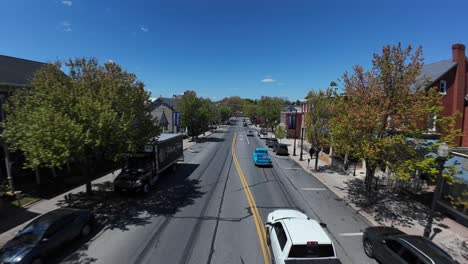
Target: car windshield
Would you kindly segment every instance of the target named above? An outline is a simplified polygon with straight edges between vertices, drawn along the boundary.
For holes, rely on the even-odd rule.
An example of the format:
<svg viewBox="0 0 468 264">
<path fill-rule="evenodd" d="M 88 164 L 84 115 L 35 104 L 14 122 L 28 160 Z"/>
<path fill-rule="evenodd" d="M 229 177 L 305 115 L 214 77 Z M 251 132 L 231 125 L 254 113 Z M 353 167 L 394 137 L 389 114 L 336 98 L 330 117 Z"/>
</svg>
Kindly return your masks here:
<svg viewBox="0 0 468 264">
<path fill-rule="evenodd" d="M 31 226 L 21 231 L 14 237 L 12 241 L 16 244 L 26 244 L 33 245 L 38 243 L 44 235 L 46 228 L 45 226 Z"/>
<path fill-rule="evenodd" d="M 141 170 L 145 171 L 147 170 L 150 163 L 150 158 L 148 157 L 130 157 L 126 162 L 124 167 L 126 171 L 136 171 Z"/>
</svg>

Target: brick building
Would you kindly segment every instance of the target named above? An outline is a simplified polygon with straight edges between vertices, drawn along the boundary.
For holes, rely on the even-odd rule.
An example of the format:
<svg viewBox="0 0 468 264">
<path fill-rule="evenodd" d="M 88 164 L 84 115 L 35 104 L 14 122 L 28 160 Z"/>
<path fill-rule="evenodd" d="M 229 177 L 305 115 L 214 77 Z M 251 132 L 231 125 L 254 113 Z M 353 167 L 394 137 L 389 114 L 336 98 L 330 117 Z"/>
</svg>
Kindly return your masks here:
<svg viewBox="0 0 468 264">
<path fill-rule="evenodd" d="M 442 100 L 444 107 L 443 115 L 452 115 L 458 112 L 462 114 L 457 119 L 456 128 L 463 130 L 463 136 L 457 139 L 457 145 L 461 147 L 468 147 L 468 80 L 467 76 L 468 74 L 467 59 L 465 53 L 465 46 L 462 44 L 454 44 L 452 47 L 452 58 L 450 59 L 424 65 L 420 75 L 418 79 L 425 82 L 429 80 L 425 85 L 426 88 L 433 87 L 438 87 L 440 93 L 444 95 Z"/>
</svg>

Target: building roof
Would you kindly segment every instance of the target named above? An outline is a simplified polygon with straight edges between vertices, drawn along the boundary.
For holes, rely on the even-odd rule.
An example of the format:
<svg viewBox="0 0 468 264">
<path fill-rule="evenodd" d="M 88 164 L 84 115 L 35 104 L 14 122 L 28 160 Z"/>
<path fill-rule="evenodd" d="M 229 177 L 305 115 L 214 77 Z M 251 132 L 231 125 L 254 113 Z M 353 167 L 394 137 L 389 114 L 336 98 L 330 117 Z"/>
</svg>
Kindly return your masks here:
<svg viewBox="0 0 468 264">
<path fill-rule="evenodd" d="M 43 66 L 46 65 L 45 63 L 34 61 L 17 58 L 8 56 L 0 55 L 0 85 L 19 86 L 29 86 L 33 78 L 35 72 Z"/>
<path fill-rule="evenodd" d="M 179 102 L 180 102 L 180 98 L 174 98 L 176 97 L 168 98 L 160 97 L 153 101 L 153 109 L 159 107 L 159 106 L 164 104 L 165 105 L 176 110 Z"/>
<path fill-rule="evenodd" d="M 428 86 L 432 84 L 453 68 L 459 63 L 457 62 L 453 62 L 450 58 L 449 60 L 445 60 L 429 64 L 425 64 L 421 70 L 421 74 L 417 77 L 416 84 L 411 87 L 413 91 L 421 87 L 427 88 Z"/>
</svg>

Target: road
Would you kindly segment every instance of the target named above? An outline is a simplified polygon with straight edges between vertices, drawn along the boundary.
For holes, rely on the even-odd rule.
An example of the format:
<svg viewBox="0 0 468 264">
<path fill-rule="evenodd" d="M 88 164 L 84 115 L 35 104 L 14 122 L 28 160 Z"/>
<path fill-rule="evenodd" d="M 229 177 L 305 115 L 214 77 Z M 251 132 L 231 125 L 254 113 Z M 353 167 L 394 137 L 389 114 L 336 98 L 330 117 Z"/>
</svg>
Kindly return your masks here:
<svg viewBox="0 0 468 264">
<path fill-rule="evenodd" d="M 79 196 L 70 198 L 68 202 L 72 206 L 92 208 L 101 224 L 92 238 L 87 241 L 81 241 L 71 245 L 60 254 L 51 259 L 51 263 L 122 263 L 135 264 L 158 263 L 268 263 L 268 249 L 262 248 L 260 223 L 264 222 L 268 213 L 278 208 L 298 208 L 311 217 L 327 224 L 329 233 L 333 240 L 337 249 L 337 254 L 343 263 L 376 263 L 365 256 L 362 249 L 361 232 L 368 224 L 357 214 L 347 206 L 322 184 L 287 157 L 279 157 L 272 153 L 273 168 L 260 168 L 253 166 L 252 153 L 255 147 L 264 146 L 264 142 L 257 137 L 247 137 L 246 128 L 239 126 L 231 126 L 220 130 L 184 152 L 185 160 L 179 167 L 175 174 L 164 175 L 157 186 L 147 197 L 131 196 L 119 196 L 112 192 L 110 182 L 93 187 L 98 190 L 94 197 Z"/>
</svg>

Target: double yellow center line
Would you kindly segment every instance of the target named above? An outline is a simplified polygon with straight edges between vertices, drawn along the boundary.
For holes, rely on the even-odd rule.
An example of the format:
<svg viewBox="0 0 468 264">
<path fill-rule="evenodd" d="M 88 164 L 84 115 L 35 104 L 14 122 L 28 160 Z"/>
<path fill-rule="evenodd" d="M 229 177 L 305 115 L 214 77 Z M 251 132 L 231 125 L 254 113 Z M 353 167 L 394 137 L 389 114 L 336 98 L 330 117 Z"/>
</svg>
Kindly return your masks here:
<svg viewBox="0 0 468 264">
<path fill-rule="evenodd" d="M 242 184 L 246 196 L 253 215 L 254 220 L 259 240 L 261 246 L 265 264 L 270 264 L 270 257 L 268 247 L 266 241 L 266 235 L 260 215 L 253 196 L 249 187 L 247 181 L 245 177 L 238 161 L 235 149 L 236 143 L 236 139 L 237 133 L 235 133 L 233 138 L 232 145 L 232 154 L 235 166 Z"/>
</svg>

